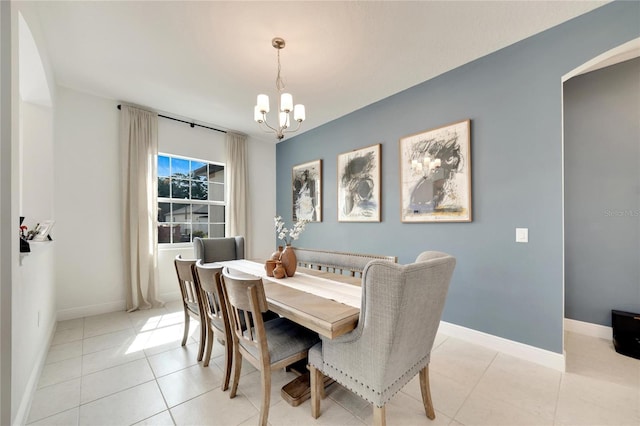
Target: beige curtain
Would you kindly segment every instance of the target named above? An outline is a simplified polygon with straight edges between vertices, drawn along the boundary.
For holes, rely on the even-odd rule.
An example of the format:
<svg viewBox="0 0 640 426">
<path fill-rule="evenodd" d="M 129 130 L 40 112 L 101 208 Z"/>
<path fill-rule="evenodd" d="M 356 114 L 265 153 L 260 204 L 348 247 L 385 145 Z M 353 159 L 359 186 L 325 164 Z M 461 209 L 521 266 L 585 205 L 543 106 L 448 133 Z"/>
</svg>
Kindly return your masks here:
<svg viewBox="0 0 640 426">
<path fill-rule="evenodd" d="M 120 120 L 120 135 L 122 172 L 123 230 L 123 250 L 124 278 L 126 289 L 126 308 L 130 311 L 162 306 L 162 302 L 157 299 L 157 179 L 157 113 L 123 105 Z"/>
<path fill-rule="evenodd" d="M 243 236 L 245 240 L 245 251 L 249 246 L 248 241 L 249 239 L 247 225 L 247 190 L 248 186 L 247 171 L 247 159 L 246 136 L 232 133 L 227 133 L 226 138 L 226 157 L 227 181 L 226 190 L 227 210 L 226 215 L 227 219 L 226 236 Z"/>
</svg>

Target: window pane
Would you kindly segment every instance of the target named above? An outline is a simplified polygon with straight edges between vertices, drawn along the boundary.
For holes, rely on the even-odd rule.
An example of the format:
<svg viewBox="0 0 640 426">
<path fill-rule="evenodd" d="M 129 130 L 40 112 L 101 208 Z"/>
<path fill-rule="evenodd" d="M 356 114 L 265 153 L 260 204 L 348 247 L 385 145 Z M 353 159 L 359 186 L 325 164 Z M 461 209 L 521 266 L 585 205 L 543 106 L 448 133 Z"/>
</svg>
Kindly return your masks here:
<svg viewBox="0 0 640 426">
<path fill-rule="evenodd" d="M 192 216 L 193 214 L 192 222 L 197 223 L 209 223 L 208 204 L 192 204 Z"/>
<path fill-rule="evenodd" d="M 158 180 L 158 197 L 170 197 L 170 179 L 167 177 L 159 177 Z"/>
<path fill-rule="evenodd" d="M 213 224 L 211 225 L 210 236 L 211 238 L 220 237 L 224 237 L 225 235 L 225 228 L 224 224 Z"/>
<path fill-rule="evenodd" d="M 223 184 L 215 183 L 210 183 L 209 186 L 209 200 L 212 201 L 217 201 L 224 202 L 224 186 Z"/>
<path fill-rule="evenodd" d="M 158 166 L 157 175 L 160 177 L 166 177 L 170 176 L 170 161 L 169 157 L 165 156 L 158 156 Z"/>
<path fill-rule="evenodd" d="M 173 203 L 172 206 L 173 207 L 172 222 L 191 222 L 191 205 L 189 204 Z"/>
<path fill-rule="evenodd" d="M 210 206 L 210 222 L 215 223 L 224 223 L 225 221 L 225 206 L 221 206 L 214 205 Z"/>
<path fill-rule="evenodd" d="M 158 243 L 171 243 L 171 238 L 172 226 L 168 224 L 159 224 L 158 227 Z"/>
<path fill-rule="evenodd" d="M 193 238 L 198 237 L 203 238 L 207 238 L 208 236 L 208 224 L 206 223 L 194 223 L 193 226 L 193 230 L 192 234 Z"/>
<path fill-rule="evenodd" d="M 189 224 L 180 224 L 176 225 L 173 225 L 178 228 L 178 232 L 174 231 L 174 243 L 179 242 L 191 242 L 191 225 Z M 178 235 L 178 239 L 176 239 L 176 235 Z"/>
<path fill-rule="evenodd" d="M 188 160 L 171 157 L 171 175 L 173 176 L 188 177 L 190 172 L 190 161 Z"/>
<path fill-rule="evenodd" d="M 191 161 L 191 178 L 195 180 L 203 181 L 207 181 L 207 164 L 203 162 Z"/>
<path fill-rule="evenodd" d="M 158 222 L 170 222 L 171 220 L 170 213 L 171 215 L 170 208 L 170 203 L 158 203 Z"/>
<path fill-rule="evenodd" d="M 220 165 L 213 164 L 209 164 L 209 180 L 213 182 L 225 183 L 224 182 L 224 166 Z"/>
<path fill-rule="evenodd" d="M 157 208 L 158 230 L 158 243 L 168 244 L 190 242 L 196 237 L 224 237 L 225 231 L 225 166 L 201 160 L 195 160 L 167 155 L 159 155 L 157 164 L 158 170 L 158 195 L 162 202 L 158 202 Z"/>
<path fill-rule="evenodd" d="M 172 198 L 176 198 L 189 199 L 189 189 L 190 187 L 189 180 L 171 178 L 172 189 Z"/>
<path fill-rule="evenodd" d="M 207 200 L 208 194 L 208 186 L 207 182 L 199 181 L 191 181 L 191 199 L 200 200 Z"/>
</svg>

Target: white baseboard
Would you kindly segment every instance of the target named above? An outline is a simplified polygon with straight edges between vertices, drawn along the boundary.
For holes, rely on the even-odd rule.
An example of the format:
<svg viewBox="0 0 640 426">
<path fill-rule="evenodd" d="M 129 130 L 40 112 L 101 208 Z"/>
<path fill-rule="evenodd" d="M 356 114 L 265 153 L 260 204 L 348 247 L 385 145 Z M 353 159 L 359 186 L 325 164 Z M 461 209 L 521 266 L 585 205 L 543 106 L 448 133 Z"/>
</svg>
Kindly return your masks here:
<svg viewBox="0 0 640 426">
<path fill-rule="evenodd" d="M 18 425 L 25 425 L 27 422 L 33 397 L 35 393 L 51 344 L 56 328 L 57 323 L 53 317 L 50 322 L 48 337 L 45 344 L 41 345 L 36 360 L 35 367 L 31 372 L 23 393 L 14 419 L 13 420 L 13 424 Z"/>
<path fill-rule="evenodd" d="M 125 310 L 126 305 L 124 300 L 120 301 L 112 302 L 102 304 L 98 304 L 74 308 L 64 309 L 57 312 L 57 321 L 62 321 L 107 313 Z M 161 301 L 165 302 L 169 302 L 177 300 L 180 300 L 181 296 L 179 291 L 174 291 L 163 293 L 159 296 Z"/>
<path fill-rule="evenodd" d="M 73 319 L 96 315 L 125 310 L 125 300 L 106 303 L 66 309 L 64 309 L 57 312 L 57 320 L 60 321 Z"/>
<path fill-rule="evenodd" d="M 439 332 L 463 340 L 522 359 L 563 372 L 565 371 L 565 358 L 564 354 L 560 354 L 503 338 L 457 325 L 441 321 L 440 323 Z"/>
<path fill-rule="evenodd" d="M 604 326 L 597 324 L 590 323 L 564 318 L 564 327 L 565 331 L 573 332 L 593 337 L 610 340 L 613 338 L 613 334 L 612 327 Z"/>
</svg>

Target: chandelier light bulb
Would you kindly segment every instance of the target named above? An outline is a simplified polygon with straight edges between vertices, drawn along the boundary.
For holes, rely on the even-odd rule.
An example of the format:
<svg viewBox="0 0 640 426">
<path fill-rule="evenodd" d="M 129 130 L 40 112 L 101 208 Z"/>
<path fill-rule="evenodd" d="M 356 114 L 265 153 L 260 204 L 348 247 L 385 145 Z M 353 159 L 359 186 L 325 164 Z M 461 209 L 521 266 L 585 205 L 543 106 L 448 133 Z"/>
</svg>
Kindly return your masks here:
<svg viewBox="0 0 640 426">
<path fill-rule="evenodd" d="M 257 105 L 261 113 L 268 113 L 270 109 L 269 106 L 269 99 L 268 95 L 263 94 L 259 94 L 257 98 Z"/>
<path fill-rule="evenodd" d="M 294 120 L 298 122 L 300 122 L 304 121 L 306 117 L 305 113 L 305 109 L 304 105 L 300 104 L 296 104 L 294 108 Z"/>
<path fill-rule="evenodd" d="M 281 102 L 280 111 L 288 113 L 289 112 L 293 110 L 293 99 L 291 94 L 287 93 L 283 93 L 281 96 Z"/>
</svg>

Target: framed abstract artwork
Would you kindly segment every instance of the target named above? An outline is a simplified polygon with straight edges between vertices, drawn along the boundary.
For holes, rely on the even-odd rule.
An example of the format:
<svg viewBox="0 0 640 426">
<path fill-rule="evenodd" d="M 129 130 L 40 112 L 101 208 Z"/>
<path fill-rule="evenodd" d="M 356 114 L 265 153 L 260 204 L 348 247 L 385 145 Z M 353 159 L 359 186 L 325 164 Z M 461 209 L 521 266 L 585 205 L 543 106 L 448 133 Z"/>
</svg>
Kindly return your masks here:
<svg viewBox="0 0 640 426">
<path fill-rule="evenodd" d="M 322 160 L 315 160 L 303 164 L 297 165 L 292 168 L 293 220 L 294 223 L 300 220 L 307 220 L 313 222 L 322 222 Z"/>
<path fill-rule="evenodd" d="M 36 232 L 33 238 L 34 241 L 46 241 L 51 240 L 50 233 L 53 226 L 55 222 L 52 220 L 45 220 L 39 224 L 35 230 Z"/>
<path fill-rule="evenodd" d="M 381 156 L 381 144 L 376 144 L 339 155 L 337 160 L 338 212 L 338 222 L 380 222 L 380 198 L 381 176 L 380 172 Z"/>
<path fill-rule="evenodd" d="M 470 120 L 465 120 L 404 137 L 399 140 L 400 155 L 401 187 L 401 222 L 472 222 L 471 199 Z"/>
</svg>

